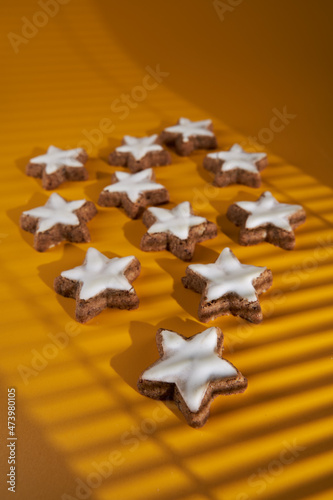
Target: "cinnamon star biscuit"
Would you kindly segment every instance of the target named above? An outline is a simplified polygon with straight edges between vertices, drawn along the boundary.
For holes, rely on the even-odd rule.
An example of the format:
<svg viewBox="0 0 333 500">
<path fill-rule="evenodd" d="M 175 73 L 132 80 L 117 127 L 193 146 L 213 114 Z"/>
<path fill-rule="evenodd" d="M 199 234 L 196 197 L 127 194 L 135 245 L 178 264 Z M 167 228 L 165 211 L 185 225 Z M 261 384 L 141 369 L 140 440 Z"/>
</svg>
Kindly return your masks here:
<svg viewBox="0 0 333 500">
<path fill-rule="evenodd" d="M 214 182 L 215 186 L 224 187 L 236 183 L 245 185 L 256 188 L 261 186 L 261 178 L 260 173 L 267 165 L 267 155 L 264 153 L 249 153 L 243 150 L 240 145 L 234 144 L 229 151 L 222 151 L 210 153 L 204 158 L 203 165 L 205 169 L 211 172 L 215 175 Z"/>
<path fill-rule="evenodd" d="M 209 221 L 203 217 L 194 215 L 192 208 L 190 203 L 186 201 L 178 205 L 171 210 L 152 207 L 146 210 L 143 216 L 143 223 L 148 227 L 148 231 L 142 237 L 140 246 L 143 251 L 157 251 L 168 250 L 179 258 L 186 261 L 192 259 L 195 249 L 195 244 L 216 237 L 217 233 L 217 228 L 215 223 Z"/>
<path fill-rule="evenodd" d="M 88 158 L 88 156 L 84 149 L 78 148 L 67 150 L 63 150 L 51 145 L 48 149 L 46 154 L 35 157 L 31 159 L 26 167 L 26 175 L 42 179 L 42 186 L 44 189 L 51 190 L 56 188 L 65 181 L 82 181 L 88 179 L 88 172 L 84 166 Z"/>
<path fill-rule="evenodd" d="M 34 247 L 37 251 L 42 252 L 60 243 L 64 240 L 77 243 L 86 242 L 90 242 L 90 233 L 85 223 L 90 220 L 97 214 L 97 210 L 93 202 L 82 199 L 83 200 L 68 201 L 56 193 L 53 192 L 44 206 L 34 208 L 23 212 L 20 218 L 20 227 L 24 230 L 34 234 Z"/>
<path fill-rule="evenodd" d="M 266 241 L 285 250 L 292 250 L 295 246 L 295 238 L 294 229 L 305 222 L 306 218 L 306 213 L 301 205 L 294 205 L 279 203 L 270 192 L 265 191 L 256 202 L 245 201 L 232 204 L 228 209 L 227 214 L 228 219 L 237 226 L 240 226 L 239 240 L 239 244 L 246 246 L 249 245 L 255 245 L 261 242 Z"/>
<path fill-rule="evenodd" d="M 56 277 L 54 283 L 54 289 L 58 294 L 76 299 L 76 317 L 77 321 L 84 323 L 96 316 L 105 308 L 115 308 L 128 310 L 137 308 L 139 304 L 139 300 L 131 283 L 137 278 L 140 273 L 140 264 L 137 258 L 133 256 L 119 258 L 117 257 L 110 259 L 105 256 L 94 248 L 89 248 L 86 254 L 86 257 L 82 265 L 66 271 L 63 271 L 60 276 Z"/>
<path fill-rule="evenodd" d="M 230 248 L 225 248 L 221 253 L 215 263 L 207 264 L 193 264 L 187 267 L 186 271 L 186 275 L 182 280 L 184 286 L 202 294 L 199 306 L 198 315 L 200 321 L 207 322 L 215 319 L 220 316 L 231 314 L 242 318 L 254 323 L 260 323 L 263 317 L 258 297 L 261 293 L 265 292 L 272 286 L 272 274 L 270 270 L 265 267 L 259 267 L 242 264 L 233 253 Z"/>
<path fill-rule="evenodd" d="M 139 217 L 142 213 L 147 205 L 157 205 L 165 203 L 169 201 L 169 194 L 166 188 L 162 185 L 155 182 L 155 177 L 152 169 L 147 169 L 133 174 L 119 171 L 114 173 L 111 178 L 112 184 L 104 188 L 99 197 L 98 204 L 102 206 L 119 206 L 123 207 L 127 215 L 133 219 Z"/>
<path fill-rule="evenodd" d="M 178 155 L 187 156 L 196 149 L 213 149 L 217 147 L 217 141 L 213 131 L 213 125 L 210 119 L 198 121 L 192 121 L 186 118 L 180 118 L 176 125 L 165 128 L 160 135 L 160 138 L 163 143 L 173 146 Z"/>
<path fill-rule="evenodd" d="M 159 143 L 158 134 L 153 134 L 155 135 L 139 138 L 125 135 L 122 142 L 122 145 L 118 147 L 109 155 L 109 162 L 111 165 L 128 167 L 131 172 L 136 172 L 155 166 L 169 165 L 171 162 L 171 156 L 169 152 L 163 149 L 163 148 Z"/>
<path fill-rule="evenodd" d="M 143 372 L 138 381 L 138 389 L 143 395 L 160 400 L 173 400 L 183 414 L 190 426 L 195 427 L 203 427 L 209 416 L 210 406 L 214 398 L 218 395 L 229 395 L 244 392 L 247 386 L 247 379 L 230 362 L 222 358 L 223 348 L 223 335 L 220 329 L 213 327 L 187 338 L 173 331 L 162 329 L 157 330 L 156 339 L 160 359 Z"/>
</svg>

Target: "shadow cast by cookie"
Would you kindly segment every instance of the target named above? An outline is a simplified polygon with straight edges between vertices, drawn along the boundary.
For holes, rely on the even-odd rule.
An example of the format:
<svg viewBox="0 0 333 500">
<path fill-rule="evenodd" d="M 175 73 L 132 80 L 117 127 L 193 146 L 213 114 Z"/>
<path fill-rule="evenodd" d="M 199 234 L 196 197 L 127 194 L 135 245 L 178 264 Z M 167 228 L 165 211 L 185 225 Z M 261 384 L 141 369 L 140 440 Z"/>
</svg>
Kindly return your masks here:
<svg viewBox="0 0 333 500">
<path fill-rule="evenodd" d="M 156 134 L 159 136 L 164 129 L 172 125 L 177 121 L 179 117 L 176 117 L 173 122 L 169 120 L 165 119 L 161 119 L 158 127 L 151 128 L 146 131 L 143 131 L 142 135 L 145 135 L 150 136 L 154 134 Z M 169 150 L 170 151 L 172 151 L 173 150 L 167 147 L 165 148 Z"/>
<path fill-rule="evenodd" d="M 206 170 L 203 165 L 203 161 L 207 153 L 211 152 L 213 151 L 207 151 L 206 154 L 202 155 L 201 154 L 200 160 L 196 162 L 197 164 L 197 171 L 200 177 L 208 184 L 212 185 L 214 177 L 211 173 Z"/>
<path fill-rule="evenodd" d="M 35 157 L 46 153 L 44 149 L 39 147 L 35 147 L 32 151 L 31 154 L 23 157 L 17 158 L 15 162 L 16 163 L 16 167 L 25 175 L 26 175 L 26 167 L 30 160 Z M 35 179 L 35 181 L 40 181 L 40 179 Z"/>
<path fill-rule="evenodd" d="M 141 239 L 143 235 L 146 231 L 147 229 L 140 219 L 133 220 L 129 219 L 125 224 L 123 228 L 125 238 L 135 247 L 140 250 L 140 245 Z M 117 210 L 122 210 L 122 212 L 125 212 L 121 209 L 117 208 Z"/>
<path fill-rule="evenodd" d="M 106 162 L 109 167 L 112 167 L 109 163 L 109 155 L 114 151 L 116 147 L 121 146 L 122 138 L 110 137 L 108 137 L 107 142 L 108 142 L 107 146 L 100 149 L 99 152 L 99 158 L 100 158 Z"/>
<path fill-rule="evenodd" d="M 165 271 L 173 277 L 174 283 L 172 296 L 181 307 L 182 308 L 193 317 L 197 319 L 198 315 L 198 309 L 201 295 L 185 288 L 182 283 L 181 278 L 185 276 L 187 266 L 191 264 L 191 262 L 185 262 L 175 257 L 171 258 L 157 258 L 156 261 L 159 266 Z M 213 262 L 218 258 L 218 253 L 213 250 L 208 248 L 204 248 L 204 263 Z M 199 257 L 197 260 L 202 261 Z"/>
<path fill-rule="evenodd" d="M 241 200 L 244 201 L 255 201 L 258 197 L 258 191 L 254 190 L 250 193 L 246 191 L 240 190 L 236 195 L 223 200 L 219 199 L 210 201 L 211 205 L 218 213 L 216 221 L 219 229 L 234 242 L 238 244 L 239 232 L 239 228 L 229 221 L 226 214 L 229 207 L 234 203 Z M 222 191 L 228 188 L 216 188 Z"/>
<path fill-rule="evenodd" d="M 65 243 L 63 249 L 63 255 L 58 261 L 38 266 L 38 272 L 41 279 L 53 292 L 57 301 L 69 316 L 73 319 L 75 319 L 75 300 L 64 297 L 58 294 L 54 290 L 54 279 L 61 274 L 62 271 L 81 265 L 85 257 L 85 252 L 81 249 L 69 243 Z"/>
<path fill-rule="evenodd" d="M 89 199 L 93 200 L 98 208 L 98 199 L 101 192 L 106 186 L 111 184 L 111 178 L 112 172 L 110 171 L 108 172 L 97 170 L 94 177 L 95 182 L 85 186 L 84 192 L 88 197 Z"/>
</svg>

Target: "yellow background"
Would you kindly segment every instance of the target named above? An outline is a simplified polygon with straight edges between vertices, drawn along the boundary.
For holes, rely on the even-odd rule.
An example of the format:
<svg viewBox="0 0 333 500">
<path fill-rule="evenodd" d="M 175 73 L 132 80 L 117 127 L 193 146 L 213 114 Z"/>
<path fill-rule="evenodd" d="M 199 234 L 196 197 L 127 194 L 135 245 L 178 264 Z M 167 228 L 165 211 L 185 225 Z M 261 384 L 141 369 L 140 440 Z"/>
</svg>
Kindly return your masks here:
<svg viewBox="0 0 333 500">
<path fill-rule="evenodd" d="M 169 499 L 174 500 L 327 499 L 332 497 L 332 276 L 333 264 L 332 227 L 333 223 L 330 119 L 332 112 L 329 54 L 331 50 L 330 2 L 244 1 L 227 11 L 221 21 L 211 1 L 130 2 L 71 0 L 15 52 L 7 35 L 11 32 L 20 36 L 23 24 L 41 9 L 36 1 L 18 1 L 1 4 L 2 63 L 1 180 L 1 345 L 0 498 L 12 498 L 6 490 L 6 387 L 17 387 L 17 500 L 59 499 L 66 493 L 74 498 L 78 478 L 85 482 L 102 462 L 114 459 L 113 473 L 90 493 L 94 500 Z M 137 249 L 144 230 L 141 221 L 131 221 L 119 209 L 99 209 L 99 215 L 89 223 L 93 246 L 110 256 L 136 254 L 142 265 L 142 273 L 134 284 L 141 302 L 137 312 L 105 311 L 94 320 L 72 332 L 69 343 L 24 383 L 17 368 L 29 366 L 36 355 L 46 352 L 52 335 L 72 329 L 75 301 L 56 296 L 52 288 L 53 278 L 63 270 L 81 263 L 89 244 L 61 246 L 39 255 L 32 247 L 32 236 L 17 227 L 21 211 L 44 203 L 48 195 L 37 180 L 24 176 L 26 160 L 45 150 L 52 143 L 60 147 L 76 147 L 95 129 L 88 168 L 91 174 L 88 183 L 63 184 L 57 191 L 69 200 L 85 197 L 95 201 L 114 169 L 105 162 L 108 153 L 118 144 L 125 133 L 139 135 L 157 132 L 183 115 L 193 119 L 213 118 L 220 148 L 228 148 L 235 140 L 251 146 L 250 137 L 260 137 L 277 110 L 285 108 L 296 117 L 266 145 L 271 166 L 263 172 L 263 187 L 255 191 L 240 185 L 218 190 L 211 187 L 211 176 L 201 168 L 205 152 L 197 152 L 187 159 L 174 156 L 172 166 L 155 168 L 157 179 L 168 187 L 173 204 L 189 199 L 199 213 L 219 224 L 218 238 L 198 246 L 194 261 L 211 262 L 225 246 L 230 246 L 242 262 L 271 267 L 275 286 L 261 300 L 266 319 L 257 327 L 233 318 L 222 318 L 215 322 L 225 333 L 225 356 L 249 378 L 249 388 L 243 395 L 215 399 L 209 421 L 201 431 L 189 428 L 174 407 L 144 398 L 135 389 L 139 373 L 156 358 L 155 331 L 162 326 L 190 335 L 205 328 L 197 320 L 198 295 L 183 288 L 180 282 L 187 265 L 166 252 L 147 254 Z M 283 202 L 302 203 L 308 214 L 307 223 L 297 230 L 297 249 L 289 253 L 267 244 L 244 249 L 237 244 L 237 230 L 225 219 L 226 208 L 235 200 L 254 199 L 267 188 Z M 136 101 L 124 119 L 114 109 L 115 101 L 142 84 L 149 66 L 170 74 L 140 102 Z"/>
</svg>

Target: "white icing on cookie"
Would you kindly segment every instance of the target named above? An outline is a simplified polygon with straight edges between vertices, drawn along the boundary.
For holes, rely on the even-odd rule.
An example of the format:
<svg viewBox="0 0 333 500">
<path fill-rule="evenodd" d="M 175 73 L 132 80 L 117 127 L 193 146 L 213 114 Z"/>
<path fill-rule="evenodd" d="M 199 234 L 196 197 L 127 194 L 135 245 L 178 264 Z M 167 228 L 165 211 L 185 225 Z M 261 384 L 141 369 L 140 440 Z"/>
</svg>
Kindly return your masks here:
<svg viewBox="0 0 333 500">
<path fill-rule="evenodd" d="M 155 233 L 168 232 L 183 240 L 188 239 L 190 228 L 201 224 L 207 222 L 207 219 L 197 216 L 191 214 L 191 207 L 190 203 L 186 201 L 169 210 L 156 207 L 152 207 L 148 209 L 157 220 L 148 228 L 148 233 L 152 234 Z"/>
<path fill-rule="evenodd" d="M 197 136 L 208 136 L 213 137 L 214 133 L 207 128 L 212 125 L 212 121 L 210 119 L 198 121 L 192 121 L 186 118 L 180 118 L 178 124 L 166 128 L 165 131 L 172 133 L 181 134 L 184 142 L 188 142 L 190 137 Z"/>
<path fill-rule="evenodd" d="M 266 269 L 266 267 L 259 267 L 242 264 L 232 252 L 229 248 L 225 248 L 221 253 L 215 263 L 205 265 L 201 264 L 192 264 L 188 268 L 200 275 L 207 280 L 206 293 L 206 300 L 209 302 L 220 298 L 229 293 L 234 292 L 239 296 L 251 302 L 257 301 L 257 297 L 255 289 L 252 282 L 261 275 Z"/>
<path fill-rule="evenodd" d="M 242 209 L 250 213 L 250 214 L 246 221 L 245 228 L 252 229 L 265 224 L 271 224 L 277 227 L 290 232 L 292 229 L 288 218 L 303 208 L 299 205 L 291 205 L 278 202 L 270 192 L 267 191 L 255 202 L 244 201 L 235 203 Z"/>
<path fill-rule="evenodd" d="M 51 145 L 48 149 L 46 154 L 35 157 L 30 160 L 31 164 L 46 164 L 45 171 L 48 174 L 56 173 L 55 172 L 65 166 L 70 167 L 82 167 L 85 165 L 76 158 L 80 155 L 85 152 L 82 148 L 77 148 L 69 150 L 63 150 Z"/>
<path fill-rule="evenodd" d="M 56 193 L 53 192 L 44 206 L 34 208 L 23 212 L 23 214 L 39 219 L 36 232 L 40 233 L 48 230 L 57 224 L 61 224 L 73 226 L 79 225 L 80 222 L 77 216 L 74 212 L 83 206 L 86 202 L 86 200 L 77 200 L 68 202 Z"/>
<path fill-rule="evenodd" d="M 243 150 L 241 146 L 237 144 L 234 144 L 229 151 L 223 151 L 211 153 L 207 155 L 210 158 L 223 161 L 221 168 L 222 171 L 231 171 L 229 170 L 239 169 L 254 173 L 258 173 L 258 169 L 256 163 L 263 159 L 267 157 L 266 153 L 249 153 Z"/>
<path fill-rule="evenodd" d="M 210 382 L 223 379 L 233 378 L 237 377 L 238 371 L 227 361 L 220 358 L 217 352 L 218 338 L 217 329 L 212 327 L 186 340 L 176 333 L 171 331 L 165 330 L 161 331 L 163 349 L 164 353 L 162 358 L 144 372 L 142 376 L 143 380 L 172 383 L 176 385 L 186 404 L 191 412 L 197 412 L 199 409 Z"/>
<path fill-rule="evenodd" d="M 126 193 L 129 199 L 134 203 L 140 198 L 140 195 L 146 191 L 153 191 L 157 190 L 164 189 L 164 186 L 153 181 L 153 170 L 150 168 L 137 173 L 131 174 L 125 172 L 117 171 L 115 174 L 118 182 L 105 187 L 103 191 L 114 192 L 119 192 Z"/>
<path fill-rule="evenodd" d="M 159 152 L 163 150 L 162 146 L 155 143 L 159 135 L 155 134 L 154 135 L 141 138 L 138 138 L 126 135 L 123 137 L 124 144 L 116 148 L 116 152 L 121 153 L 130 153 L 134 157 L 136 161 L 140 161 L 147 153 L 152 152 Z"/>
<path fill-rule="evenodd" d="M 84 262 L 81 266 L 62 272 L 61 276 L 70 280 L 76 280 L 82 283 L 79 298 L 83 300 L 88 300 L 106 289 L 123 290 L 133 292 L 134 290 L 131 284 L 126 277 L 124 273 L 135 257 L 131 256 L 120 258 L 117 257 L 110 259 L 105 256 L 94 248 L 90 247 L 87 252 Z"/>
</svg>

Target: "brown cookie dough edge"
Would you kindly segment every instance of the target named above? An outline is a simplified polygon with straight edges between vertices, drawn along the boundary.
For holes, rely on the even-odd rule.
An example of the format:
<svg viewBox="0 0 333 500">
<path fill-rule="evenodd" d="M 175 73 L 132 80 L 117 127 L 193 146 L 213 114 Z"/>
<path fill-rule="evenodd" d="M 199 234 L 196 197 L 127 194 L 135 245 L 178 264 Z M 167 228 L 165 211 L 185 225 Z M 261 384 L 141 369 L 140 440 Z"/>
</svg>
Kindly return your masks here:
<svg viewBox="0 0 333 500">
<path fill-rule="evenodd" d="M 163 149 L 162 151 L 148 152 L 144 157 L 137 161 L 131 153 L 120 153 L 116 151 L 112 152 L 109 156 L 109 164 L 116 166 L 128 167 L 132 174 L 152 167 L 159 166 L 165 166 L 171 164 L 172 160 L 169 152 Z"/>
</svg>

